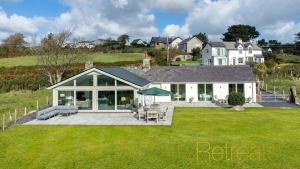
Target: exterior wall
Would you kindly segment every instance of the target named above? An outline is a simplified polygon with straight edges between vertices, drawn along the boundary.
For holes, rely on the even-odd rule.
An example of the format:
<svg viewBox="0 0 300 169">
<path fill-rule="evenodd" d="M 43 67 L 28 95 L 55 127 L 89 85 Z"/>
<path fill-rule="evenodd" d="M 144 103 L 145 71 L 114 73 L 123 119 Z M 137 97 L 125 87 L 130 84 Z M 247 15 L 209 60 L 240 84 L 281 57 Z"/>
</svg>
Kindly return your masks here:
<svg viewBox="0 0 300 169">
<path fill-rule="evenodd" d="M 193 38 L 189 41 L 187 42 L 186 51 L 188 53 L 192 53 L 192 49 L 199 47 L 201 50 L 202 48 L 203 42 L 202 42 L 197 38 L 195 37 Z"/>
<path fill-rule="evenodd" d="M 187 83 L 186 86 L 186 102 L 190 102 L 190 99 L 193 98 L 193 102 L 197 102 L 198 100 L 198 84 L 194 83 Z"/>
<path fill-rule="evenodd" d="M 216 97 L 218 99 L 226 99 L 226 98 L 229 94 L 229 84 L 227 83 L 214 83 L 213 86 L 213 93 L 214 97 Z"/>
<path fill-rule="evenodd" d="M 252 54 L 250 54 L 248 49 L 245 50 L 244 49 L 241 55 L 238 50 L 230 50 L 228 51 L 229 65 L 245 65 L 247 61 L 248 57 L 253 57 L 253 61 L 255 61 L 254 55 L 262 55 L 262 51 L 260 50 L 254 50 L 253 49 Z M 238 58 L 243 58 L 243 63 L 238 63 Z M 234 61 L 234 57 L 235 59 L 235 64 Z"/>
<path fill-rule="evenodd" d="M 172 48 L 179 48 L 179 43 L 183 41 L 181 40 L 183 39 L 177 38 L 175 40 L 174 39 L 170 45 Z"/>
<path fill-rule="evenodd" d="M 203 48 L 202 53 L 202 57 L 201 64 L 204 65 L 210 65 L 209 60 L 210 59 L 212 59 L 212 49 L 210 45 L 207 45 Z"/>
<path fill-rule="evenodd" d="M 160 43 L 155 43 L 154 46 L 155 49 L 159 49 L 166 48 L 166 45 L 163 43 L 158 42 Z"/>
</svg>

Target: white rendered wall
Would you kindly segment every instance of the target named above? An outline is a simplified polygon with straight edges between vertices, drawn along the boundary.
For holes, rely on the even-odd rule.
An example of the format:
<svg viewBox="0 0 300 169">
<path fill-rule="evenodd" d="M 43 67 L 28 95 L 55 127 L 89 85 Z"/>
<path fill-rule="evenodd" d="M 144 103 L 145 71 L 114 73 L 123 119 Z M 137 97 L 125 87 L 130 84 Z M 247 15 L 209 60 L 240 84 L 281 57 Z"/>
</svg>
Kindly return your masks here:
<svg viewBox="0 0 300 169">
<path fill-rule="evenodd" d="M 216 96 L 217 99 L 226 99 L 226 98 L 229 94 L 229 84 L 227 83 L 214 83 L 213 86 L 213 96 Z"/>
<path fill-rule="evenodd" d="M 190 98 L 194 98 L 193 101 L 193 102 L 197 102 L 198 100 L 198 84 L 188 83 L 186 85 L 186 101 L 189 102 L 190 100 Z"/>
</svg>

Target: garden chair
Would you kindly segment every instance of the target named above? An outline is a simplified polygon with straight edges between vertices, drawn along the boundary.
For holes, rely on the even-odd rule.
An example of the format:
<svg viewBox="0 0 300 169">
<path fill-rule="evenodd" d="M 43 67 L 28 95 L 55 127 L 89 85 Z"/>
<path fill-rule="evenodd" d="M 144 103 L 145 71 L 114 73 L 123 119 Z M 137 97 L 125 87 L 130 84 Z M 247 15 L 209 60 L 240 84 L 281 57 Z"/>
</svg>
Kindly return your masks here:
<svg viewBox="0 0 300 169">
<path fill-rule="evenodd" d="M 159 120 L 166 121 L 167 112 L 168 110 L 168 106 L 165 110 L 165 111 L 159 113 Z"/>
<path fill-rule="evenodd" d="M 140 109 L 139 107 L 137 111 L 138 115 L 138 120 L 140 120 L 142 118 L 146 118 L 146 112 L 143 107 L 140 107 Z"/>
</svg>

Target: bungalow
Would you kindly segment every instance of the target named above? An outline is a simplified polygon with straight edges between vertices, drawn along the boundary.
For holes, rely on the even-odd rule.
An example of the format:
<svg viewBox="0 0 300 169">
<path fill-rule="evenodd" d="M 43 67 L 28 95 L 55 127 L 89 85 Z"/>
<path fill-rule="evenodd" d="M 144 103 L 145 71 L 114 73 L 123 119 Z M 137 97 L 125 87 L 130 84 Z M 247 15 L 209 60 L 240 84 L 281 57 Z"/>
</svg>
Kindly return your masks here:
<svg viewBox="0 0 300 169">
<path fill-rule="evenodd" d="M 53 90 L 53 105 L 73 105 L 77 106 L 80 112 L 130 112 L 134 106 L 141 104 L 145 104 L 145 98 L 137 94 L 137 90 L 153 87 L 157 87 L 173 92 L 172 96 L 158 96 L 155 98 L 156 102 L 170 102 L 174 101 L 191 102 L 210 102 L 217 99 L 227 99 L 229 92 L 240 92 L 244 93 L 245 98 L 251 102 L 256 102 L 256 86 L 257 80 L 249 66 L 221 66 L 217 67 L 203 66 L 189 66 L 185 67 L 152 67 L 146 71 L 138 68 L 102 67 L 89 69 L 75 76 L 61 82 L 48 88 Z M 153 100 L 152 96 L 148 96 L 148 100 Z"/>
</svg>

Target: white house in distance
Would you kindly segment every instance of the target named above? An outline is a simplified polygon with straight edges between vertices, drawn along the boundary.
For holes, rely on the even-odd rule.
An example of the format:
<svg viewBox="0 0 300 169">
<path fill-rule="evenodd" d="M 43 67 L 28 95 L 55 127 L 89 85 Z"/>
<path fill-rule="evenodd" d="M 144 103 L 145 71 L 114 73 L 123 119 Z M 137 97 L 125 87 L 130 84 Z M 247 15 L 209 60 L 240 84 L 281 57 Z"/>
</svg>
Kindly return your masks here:
<svg viewBox="0 0 300 169">
<path fill-rule="evenodd" d="M 141 39 L 136 39 L 132 41 L 131 44 L 133 46 L 147 46 L 148 45 L 147 42 L 146 42 Z"/>
<path fill-rule="evenodd" d="M 171 91 L 174 95 L 166 96 L 156 96 L 155 101 L 160 102 L 211 102 L 218 99 L 227 99 L 230 92 L 239 92 L 243 93 L 246 99 L 251 102 L 256 102 L 256 78 L 249 66 L 220 66 L 216 67 L 208 66 L 199 66 L 173 67 L 168 66 L 164 67 L 152 67 L 146 71 L 142 69 L 138 68 L 105 67 L 93 68 L 86 70 L 81 73 L 48 88 L 53 91 L 53 106 L 62 105 L 73 105 L 77 106 L 80 112 L 131 112 L 134 107 L 140 104 L 145 105 L 145 100 L 154 100 L 152 96 L 143 97 L 137 94 L 138 90 L 152 87 L 156 87 Z"/>
<path fill-rule="evenodd" d="M 200 47 L 198 48 L 202 49 L 203 42 L 196 37 L 190 37 L 192 38 L 188 38 L 184 40 L 180 43 L 179 44 L 179 49 L 183 52 L 187 54 L 189 54 L 193 52 L 191 51 L 195 48 Z"/>
<path fill-rule="evenodd" d="M 236 41 L 238 42 L 210 42 L 203 48 L 202 53 L 202 57 L 201 64 L 204 65 L 211 65 L 215 66 L 224 65 L 245 65 L 248 63 L 264 63 L 264 58 L 262 54 L 262 50 L 261 48 L 257 46 L 257 44 L 250 42 L 244 42 L 241 40 Z"/>
<path fill-rule="evenodd" d="M 175 48 L 178 49 L 179 48 L 179 44 L 183 41 L 180 37 L 172 37 L 174 38 L 170 38 L 170 43 L 169 47 L 171 48 Z"/>
</svg>

